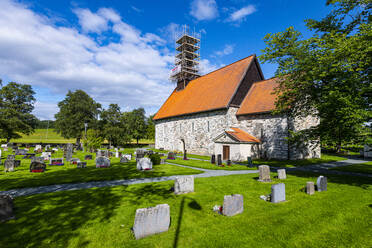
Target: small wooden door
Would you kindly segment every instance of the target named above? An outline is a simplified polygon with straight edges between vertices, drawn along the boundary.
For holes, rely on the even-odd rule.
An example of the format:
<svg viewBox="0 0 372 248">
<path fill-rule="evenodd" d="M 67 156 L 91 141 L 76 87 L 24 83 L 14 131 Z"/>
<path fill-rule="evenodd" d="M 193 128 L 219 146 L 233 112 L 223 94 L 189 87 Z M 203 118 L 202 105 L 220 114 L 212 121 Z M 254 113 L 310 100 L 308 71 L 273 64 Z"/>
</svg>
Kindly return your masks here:
<svg viewBox="0 0 372 248">
<path fill-rule="evenodd" d="M 230 147 L 226 145 L 224 145 L 223 148 L 223 160 L 229 160 L 230 158 Z"/>
</svg>

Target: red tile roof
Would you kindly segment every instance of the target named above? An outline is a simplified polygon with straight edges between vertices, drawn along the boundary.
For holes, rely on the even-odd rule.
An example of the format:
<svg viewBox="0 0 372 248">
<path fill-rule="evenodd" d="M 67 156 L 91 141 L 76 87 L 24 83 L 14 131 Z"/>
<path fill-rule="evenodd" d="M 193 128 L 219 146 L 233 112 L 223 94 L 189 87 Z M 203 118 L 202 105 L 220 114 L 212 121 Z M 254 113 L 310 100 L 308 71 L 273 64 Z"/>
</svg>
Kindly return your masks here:
<svg viewBox="0 0 372 248">
<path fill-rule="evenodd" d="M 236 139 L 241 142 L 258 143 L 262 142 L 257 138 L 242 130 L 238 128 L 230 128 L 234 131 L 227 131 L 225 132 L 232 136 Z"/>
<path fill-rule="evenodd" d="M 213 110 L 227 108 L 231 100 L 245 75 L 248 68 L 252 61 L 254 61 L 255 55 L 253 55 L 226 66 L 203 76 L 189 82 L 185 89 L 178 91 L 174 90 L 173 92 L 156 114 L 153 119 L 156 120 L 188 114 Z"/>
<path fill-rule="evenodd" d="M 235 115 L 241 115 L 258 113 L 262 113 L 271 111 L 275 109 L 275 103 L 277 96 L 273 93 L 275 89 L 278 85 L 277 78 L 272 78 L 267 80 L 256 82 L 253 84 L 248 93 L 244 99 L 239 109 Z"/>
</svg>

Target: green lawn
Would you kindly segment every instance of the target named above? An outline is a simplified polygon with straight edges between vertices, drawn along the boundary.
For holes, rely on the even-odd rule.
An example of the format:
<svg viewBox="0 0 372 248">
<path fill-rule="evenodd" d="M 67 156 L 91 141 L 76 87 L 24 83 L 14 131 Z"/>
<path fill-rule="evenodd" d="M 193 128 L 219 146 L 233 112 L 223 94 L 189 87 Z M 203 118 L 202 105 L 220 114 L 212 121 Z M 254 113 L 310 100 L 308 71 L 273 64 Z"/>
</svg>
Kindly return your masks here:
<svg viewBox="0 0 372 248">
<path fill-rule="evenodd" d="M 47 165 L 47 170 L 43 173 L 29 173 L 30 159 L 21 159 L 21 166 L 16 168 L 14 172 L 5 172 L 1 168 L 0 175 L 0 190 L 7 190 L 17 188 L 31 187 L 56 184 L 80 182 L 97 181 L 123 179 L 166 176 L 173 175 L 184 175 L 201 173 L 201 171 L 170 165 L 155 165 L 151 171 L 142 172 L 137 170 L 135 160 L 133 160 L 129 163 L 125 164 L 119 164 L 120 158 L 111 158 L 111 168 L 95 168 L 95 154 L 91 153 L 93 156 L 93 160 L 87 161 L 87 168 L 83 168 L 79 169 L 74 165 L 67 163 L 63 166 L 51 166 Z M 77 152 L 73 157 L 79 158 L 83 162 L 85 154 L 89 154 L 90 153 Z M 60 151 L 52 155 L 52 157 L 61 158 L 64 152 Z M 3 152 L 2 157 L 2 161 L 4 161 L 10 152 Z M 124 152 L 130 152 L 134 149 L 125 149 Z M 24 156 L 16 156 L 16 159 L 20 159 Z"/>
<path fill-rule="evenodd" d="M 344 166 L 333 168 L 330 170 L 344 171 L 348 172 L 352 172 L 363 173 L 372 174 L 372 161 L 370 162 L 369 162 L 361 164 L 356 164 L 352 165 Z"/>
<path fill-rule="evenodd" d="M 169 189 L 173 186 L 173 182 L 165 182 L 52 193 L 15 198 L 15 211 L 16 219 L 0 224 L 0 247 L 14 248 L 25 247 L 34 248 L 55 247 L 90 247 L 94 248 L 137 247 L 266 247 L 372 247 L 372 180 L 367 178 L 332 176 L 328 176 L 328 192 L 317 192 L 311 196 L 302 191 L 307 181 L 316 181 L 315 175 L 298 173 L 293 174 L 288 173 L 288 180 L 282 180 L 286 185 L 286 202 L 274 204 L 261 200 L 258 196 L 270 193 L 271 183 L 261 183 L 256 181 L 257 175 L 242 175 L 195 179 L 195 193 L 175 196 Z M 136 209 L 169 203 L 171 211 L 171 225 L 169 231 L 139 240 L 135 240 L 131 230 L 133 226 Z M 212 212 L 213 205 L 222 205 L 224 195 L 240 193 L 244 198 L 244 213 L 229 218 Z M 280 182 L 275 178 L 273 183 Z"/>
</svg>

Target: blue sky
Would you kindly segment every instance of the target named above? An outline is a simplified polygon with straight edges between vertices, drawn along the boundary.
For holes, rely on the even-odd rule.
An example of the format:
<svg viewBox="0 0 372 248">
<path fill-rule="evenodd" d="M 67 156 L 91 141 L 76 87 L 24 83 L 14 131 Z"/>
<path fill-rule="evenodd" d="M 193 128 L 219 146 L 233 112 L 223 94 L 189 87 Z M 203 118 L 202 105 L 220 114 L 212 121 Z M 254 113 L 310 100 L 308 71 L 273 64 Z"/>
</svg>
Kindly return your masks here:
<svg viewBox="0 0 372 248">
<path fill-rule="evenodd" d="M 33 85 L 37 100 L 34 113 L 39 119 L 52 119 L 58 110 L 57 103 L 63 100 L 68 90 L 82 89 L 106 107 L 111 103 L 118 103 L 124 112 L 139 107 L 144 107 L 147 114 L 155 113 L 175 86 L 168 81 L 169 71 L 173 67 L 174 46 L 173 35 L 184 23 L 202 32 L 201 51 L 201 71 L 206 73 L 253 54 L 260 55 L 265 46 L 262 38 L 268 33 L 279 32 L 292 25 L 307 36 L 311 34 L 305 29 L 304 20 L 309 18 L 320 19 L 330 11 L 325 5 L 325 0 L 263 0 L 259 1 L 239 0 L 222 1 L 216 0 L 168 1 L 82 0 L 39 0 L 35 1 L 27 0 L 0 0 L 0 76 L 4 83 L 14 81 Z M 260 63 L 267 79 L 274 76 L 276 65 Z"/>
</svg>

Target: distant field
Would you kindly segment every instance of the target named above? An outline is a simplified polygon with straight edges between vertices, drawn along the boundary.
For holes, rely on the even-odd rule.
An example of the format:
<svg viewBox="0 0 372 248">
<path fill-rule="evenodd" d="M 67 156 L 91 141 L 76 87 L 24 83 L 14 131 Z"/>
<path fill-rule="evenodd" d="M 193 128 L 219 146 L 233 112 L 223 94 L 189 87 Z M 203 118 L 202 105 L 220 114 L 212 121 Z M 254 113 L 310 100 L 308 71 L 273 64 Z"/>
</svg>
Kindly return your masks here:
<svg viewBox="0 0 372 248">
<path fill-rule="evenodd" d="M 12 139 L 11 142 L 22 143 L 40 143 L 38 142 L 47 143 L 73 143 L 77 140 L 75 139 L 66 139 L 62 137 L 57 133 L 56 133 L 54 129 L 48 129 L 50 130 L 44 129 L 35 129 L 35 132 L 29 135 L 24 135 L 22 138 L 18 139 Z M 138 142 L 141 144 L 149 144 L 154 143 L 154 140 L 143 139 Z M 132 143 L 136 143 L 136 140 L 132 140 Z"/>
</svg>

